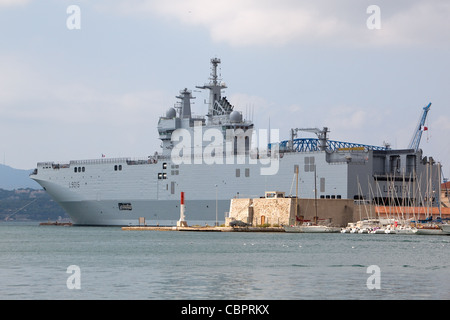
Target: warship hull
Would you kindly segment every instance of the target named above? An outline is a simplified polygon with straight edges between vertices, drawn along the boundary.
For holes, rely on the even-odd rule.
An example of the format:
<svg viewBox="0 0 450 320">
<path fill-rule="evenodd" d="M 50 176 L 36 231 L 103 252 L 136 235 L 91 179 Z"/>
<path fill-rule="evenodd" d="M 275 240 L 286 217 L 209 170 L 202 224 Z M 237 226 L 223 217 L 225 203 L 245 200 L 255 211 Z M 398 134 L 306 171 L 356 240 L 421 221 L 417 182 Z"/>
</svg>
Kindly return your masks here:
<svg viewBox="0 0 450 320">
<path fill-rule="evenodd" d="M 43 187 L 53 199 L 63 207 L 76 225 L 136 225 L 145 220 L 146 224 L 174 225 L 184 215 L 189 224 L 211 224 L 224 222 L 232 199 L 242 197 L 250 198 L 261 197 L 269 190 L 283 191 L 287 195 L 306 198 L 371 200 L 380 204 L 400 195 L 400 201 L 415 204 L 418 200 L 427 198 L 424 190 L 436 190 L 440 182 L 439 175 L 431 158 L 422 157 L 422 151 L 408 149 L 400 150 L 327 140 L 328 129 L 291 129 L 291 139 L 273 143 L 279 139 L 279 130 L 255 130 L 253 122 L 243 117 L 221 93 L 226 87 L 218 77 L 217 69 L 220 59 L 213 58 L 212 63 L 210 82 L 198 88 L 209 90 L 208 112 L 204 117 L 192 116 L 190 100 L 194 98 L 188 89 L 182 89 L 177 97 L 180 103 L 160 117 L 157 128 L 162 145 L 161 154 L 156 153 L 144 159 L 120 158 L 106 158 L 65 162 L 39 162 L 31 177 Z M 319 139 L 294 139 L 298 131 L 309 131 L 317 134 Z M 181 213 L 180 196 L 183 192 L 185 196 L 185 211 Z"/>
</svg>

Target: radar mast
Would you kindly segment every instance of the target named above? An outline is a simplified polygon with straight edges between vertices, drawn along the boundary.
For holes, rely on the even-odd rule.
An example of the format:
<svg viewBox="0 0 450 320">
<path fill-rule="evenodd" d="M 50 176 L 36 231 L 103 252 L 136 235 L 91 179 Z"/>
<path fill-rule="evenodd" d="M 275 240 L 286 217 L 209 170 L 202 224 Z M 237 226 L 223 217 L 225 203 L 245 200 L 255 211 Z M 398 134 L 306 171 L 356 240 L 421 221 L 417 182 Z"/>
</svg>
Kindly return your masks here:
<svg viewBox="0 0 450 320">
<path fill-rule="evenodd" d="M 208 105 L 208 113 L 207 115 L 210 122 L 213 116 L 223 114 L 222 112 L 229 110 L 224 110 L 223 106 L 224 102 L 222 100 L 221 94 L 221 90 L 227 88 L 225 84 L 219 79 L 218 75 L 217 68 L 221 61 L 219 58 L 211 58 L 211 71 L 210 82 L 202 86 L 196 86 L 196 88 L 201 89 L 209 89 L 210 93 Z"/>
</svg>

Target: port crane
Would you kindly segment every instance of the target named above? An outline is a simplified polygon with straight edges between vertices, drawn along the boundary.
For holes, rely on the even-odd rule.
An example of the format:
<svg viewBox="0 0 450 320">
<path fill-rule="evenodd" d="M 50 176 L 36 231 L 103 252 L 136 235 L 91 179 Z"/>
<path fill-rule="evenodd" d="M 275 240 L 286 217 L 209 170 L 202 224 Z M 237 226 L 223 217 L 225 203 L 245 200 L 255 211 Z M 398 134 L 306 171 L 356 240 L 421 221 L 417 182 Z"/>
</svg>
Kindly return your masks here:
<svg viewBox="0 0 450 320">
<path fill-rule="evenodd" d="M 383 147 L 338 141 L 328 140 L 328 135 L 329 131 L 327 127 L 322 128 L 324 129 L 314 128 L 294 128 L 290 130 L 290 140 L 285 140 L 280 142 L 279 145 L 280 150 L 294 152 L 302 152 L 306 151 L 311 152 L 330 150 L 331 151 L 352 148 L 363 148 L 366 150 L 380 150 L 382 151 L 390 149 L 390 146 L 387 142 Z M 423 108 L 423 111 L 416 129 L 414 132 L 412 139 L 409 145 L 409 149 L 412 149 L 418 152 L 422 133 L 428 129 L 425 126 L 426 118 L 431 106 L 431 102 Z M 297 138 L 297 133 L 300 131 L 311 132 L 317 135 L 317 139 L 309 138 Z M 269 144 L 269 149 L 271 145 Z"/>
<path fill-rule="evenodd" d="M 319 149 L 322 151 L 326 150 L 327 146 L 327 139 L 328 141 L 327 135 L 329 131 L 327 127 L 324 127 L 322 130 L 317 128 L 299 128 L 291 129 L 291 141 L 293 141 L 296 136 L 298 131 L 310 132 L 314 133 L 318 136 L 319 142 Z"/>
<path fill-rule="evenodd" d="M 388 149 L 386 146 L 382 147 L 353 143 L 338 141 L 328 140 L 328 133 L 330 132 L 326 126 L 322 129 L 316 128 L 295 128 L 290 130 L 291 135 L 290 140 L 284 140 L 279 143 L 279 147 L 281 151 L 300 152 L 313 152 L 331 150 L 329 151 L 339 150 L 343 148 L 363 148 L 367 150 L 384 150 Z M 318 138 L 297 138 L 298 131 L 302 131 L 314 133 L 316 134 Z M 269 144 L 270 149 L 271 144 Z"/>
<path fill-rule="evenodd" d="M 428 129 L 425 126 L 425 122 L 429 111 L 431 106 L 431 101 L 428 105 L 423 108 L 423 111 L 418 124 L 415 130 L 412 138 L 408 148 L 411 149 L 415 150 L 416 152 L 419 150 L 420 140 L 421 142 L 422 133 Z"/>
</svg>

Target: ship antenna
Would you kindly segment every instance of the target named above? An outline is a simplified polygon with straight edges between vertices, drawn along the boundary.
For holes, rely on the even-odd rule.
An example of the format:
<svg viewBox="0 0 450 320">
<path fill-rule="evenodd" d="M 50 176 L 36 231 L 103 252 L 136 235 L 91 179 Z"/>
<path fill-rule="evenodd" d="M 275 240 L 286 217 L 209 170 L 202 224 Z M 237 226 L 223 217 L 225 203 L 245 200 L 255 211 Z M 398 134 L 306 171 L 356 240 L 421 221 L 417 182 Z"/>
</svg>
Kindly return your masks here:
<svg viewBox="0 0 450 320">
<path fill-rule="evenodd" d="M 210 60 L 211 64 L 211 74 L 209 83 L 202 86 L 196 86 L 196 88 L 201 89 L 206 89 L 210 90 L 210 96 L 208 104 L 209 104 L 208 109 L 208 115 L 210 121 L 212 118 L 215 114 L 214 109 L 216 102 L 221 101 L 221 90 L 226 88 L 226 84 L 222 83 L 218 76 L 217 69 L 218 65 L 222 62 L 219 58 L 213 58 Z"/>
<path fill-rule="evenodd" d="M 212 60 L 211 58 L 211 80 L 212 80 L 211 84 L 215 86 L 219 85 L 218 84 L 217 66 L 221 63 L 221 60 L 217 58 L 213 58 Z"/>
</svg>

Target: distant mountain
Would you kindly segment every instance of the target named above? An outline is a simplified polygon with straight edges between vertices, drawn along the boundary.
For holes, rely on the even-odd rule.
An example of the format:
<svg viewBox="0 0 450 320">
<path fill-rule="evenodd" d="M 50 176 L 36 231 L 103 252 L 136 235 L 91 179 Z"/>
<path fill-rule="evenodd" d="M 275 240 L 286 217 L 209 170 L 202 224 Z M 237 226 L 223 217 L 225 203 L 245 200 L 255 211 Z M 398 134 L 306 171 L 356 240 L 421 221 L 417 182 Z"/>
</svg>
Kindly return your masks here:
<svg viewBox="0 0 450 320">
<path fill-rule="evenodd" d="M 26 188 L 27 189 L 22 188 L 14 190 L 4 190 L 0 189 L 0 220 L 11 221 L 15 220 L 18 221 L 54 221 L 69 218 L 62 208 L 54 201 L 50 197 L 43 189 L 37 190 Z"/>
<path fill-rule="evenodd" d="M 41 186 L 29 177 L 29 175 L 32 171 L 32 169 L 28 170 L 15 169 L 11 167 L 4 165 L 0 164 L 0 189 L 8 190 L 12 190 L 22 188 L 41 189 Z"/>
</svg>

